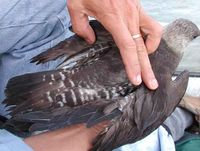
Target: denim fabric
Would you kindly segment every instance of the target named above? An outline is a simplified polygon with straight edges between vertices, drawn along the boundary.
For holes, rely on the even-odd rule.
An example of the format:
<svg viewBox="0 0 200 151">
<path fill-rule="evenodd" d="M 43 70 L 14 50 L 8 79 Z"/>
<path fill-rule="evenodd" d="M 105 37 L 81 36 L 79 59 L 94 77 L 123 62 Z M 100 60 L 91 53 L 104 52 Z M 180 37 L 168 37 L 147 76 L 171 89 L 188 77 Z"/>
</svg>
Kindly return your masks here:
<svg viewBox="0 0 200 151">
<path fill-rule="evenodd" d="M 24 142 L 21 138 L 17 137 L 14 135 L 5 130 L 0 130 L 0 151 L 33 151 L 32 148 L 31 148 L 26 144 Z"/>
<path fill-rule="evenodd" d="M 73 34 L 68 30 L 70 22 L 68 13 L 66 9 L 66 0 L 0 0 L 0 114 L 3 115 L 5 114 L 5 109 L 1 102 L 5 97 L 4 91 L 7 81 L 12 77 L 26 73 L 53 69 L 59 64 L 61 60 L 53 61 L 41 65 L 37 65 L 29 63 L 31 58 L 40 53 L 54 46 L 59 42 Z M 160 142 L 164 138 L 168 140 L 169 136 L 167 135 L 165 130 L 157 130 L 148 137 L 141 141 L 142 143 L 138 142 L 132 145 L 127 145 L 117 150 L 120 151 L 139 150 L 147 144 L 146 150 L 150 151 L 161 150 Z M 32 150 L 27 146 L 18 138 L 13 136 L 6 131 L 2 130 L 0 133 L 0 151 L 12 151 L 13 149 L 9 147 L 10 145 L 14 146 L 14 150 L 19 151 L 27 150 L 26 151 Z M 173 141 L 169 140 L 172 144 L 167 143 L 173 147 Z M 5 141 L 12 137 L 12 141 Z M 151 143 L 145 143 L 150 141 Z M 144 151 L 145 149 L 141 149 Z"/>
<path fill-rule="evenodd" d="M 68 13 L 66 9 L 66 0 L 48 0 L 43 1 L 29 0 L 1 0 L 0 3 L 0 103 L 4 98 L 4 91 L 7 81 L 12 77 L 23 74 L 25 73 L 52 69 L 56 67 L 60 60 L 52 61 L 42 65 L 37 65 L 29 63 L 31 58 L 40 53 L 54 46 L 59 42 L 72 34 L 68 29 L 69 24 L 70 22 Z M 0 114 L 4 115 L 5 113 L 3 105 L 0 105 Z"/>
<path fill-rule="evenodd" d="M 175 151 L 175 147 L 174 142 L 172 137 L 166 130 L 166 129 L 161 126 L 159 128 L 143 139 L 133 144 L 125 145 L 119 148 L 120 149 L 116 149 L 113 151 Z"/>
</svg>

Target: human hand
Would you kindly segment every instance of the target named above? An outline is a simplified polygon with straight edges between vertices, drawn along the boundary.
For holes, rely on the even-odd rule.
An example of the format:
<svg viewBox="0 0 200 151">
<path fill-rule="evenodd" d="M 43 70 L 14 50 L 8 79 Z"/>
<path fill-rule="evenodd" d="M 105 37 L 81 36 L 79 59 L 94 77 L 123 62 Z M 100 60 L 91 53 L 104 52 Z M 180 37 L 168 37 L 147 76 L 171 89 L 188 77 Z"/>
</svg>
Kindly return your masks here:
<svg viewBox="0 0 200 151">
<path fill-rule="evenodd" d="M 35 151 L 87 151 L 91 149 L 92 145 L 92 143 L 98 134 L 105 128 L 107 123 L 103 122 L 90 128 L 86 128 L 85 125 L 81 124 L 57 130 L 51 132 L 41 133 L 43 134 L 33 136 L 25 139 L 24 142 L 28 145 Z"/>
<path fill-rule="evenodd" d="M 127 74 L 131 82 L 135 85 L 139 85 L 143 80 L 147 86 L 151 89 L 156 89 L 158 86 L 157 80 L 156 80 L 149 61 L 148 54 L 154 52 L 159 45 L 162 33 L 162 28 L 160 24 L 155 21 L 149 16 L 145 12 L 141 7 L 139 0 L 94 0 L 68 0 L 67 6 L 70 14 L 71 18 L 72 25 L 74 32 L 83 37 L 87 42 L 92 44 L 95 40 L 95 36 L 93 31 L 89 24 L 88 16 L 96 18 L 112 35 L 116 43 L 120 50 L 121 55 L 126 69 Z M 137 34 L 148 35 L 145 44 L 142 37 L 137 38 L 133 39 L 132 35 L 139 35 Z"/>
</svg>

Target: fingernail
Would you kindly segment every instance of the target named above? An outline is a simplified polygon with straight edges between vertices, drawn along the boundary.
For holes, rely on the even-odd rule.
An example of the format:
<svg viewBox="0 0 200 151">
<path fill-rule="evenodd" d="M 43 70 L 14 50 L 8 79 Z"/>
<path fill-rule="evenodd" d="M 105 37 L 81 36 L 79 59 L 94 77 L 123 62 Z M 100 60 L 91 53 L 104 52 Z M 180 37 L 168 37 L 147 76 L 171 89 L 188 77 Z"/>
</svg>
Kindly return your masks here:
<svg viewBox="0 0 200 151">
<path fill-rule="evenodd" d="M 150 83 L 150 85 L 152 89 L 156 89 L 158 87 L 158 83 L 156 79 L 152 79 Z"/>
<path fill-rule="evenodd" d="M 135 84 L 138 85 L 142 82 L 141 75 L 140 74 L 136 76 L 135 79 Z"/>
</svg>

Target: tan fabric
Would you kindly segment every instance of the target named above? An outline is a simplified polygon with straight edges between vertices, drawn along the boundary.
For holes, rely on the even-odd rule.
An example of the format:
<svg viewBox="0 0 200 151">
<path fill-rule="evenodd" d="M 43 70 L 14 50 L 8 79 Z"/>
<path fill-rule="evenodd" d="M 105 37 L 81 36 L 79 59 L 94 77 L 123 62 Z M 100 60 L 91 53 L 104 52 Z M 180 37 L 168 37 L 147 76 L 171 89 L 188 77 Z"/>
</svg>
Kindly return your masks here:
<svg viewBox="0 0 200 151">
<path fill-rule="evenodd" d="M 195 97 L 187 95 L 185 95 L 181 101 L 179 105 L 181 107 L 186 109 L 196 115 L 195 116 L 195 117 L 198 123 L 199 122 L 200 124 L 200 97 Z"/>
</svg>

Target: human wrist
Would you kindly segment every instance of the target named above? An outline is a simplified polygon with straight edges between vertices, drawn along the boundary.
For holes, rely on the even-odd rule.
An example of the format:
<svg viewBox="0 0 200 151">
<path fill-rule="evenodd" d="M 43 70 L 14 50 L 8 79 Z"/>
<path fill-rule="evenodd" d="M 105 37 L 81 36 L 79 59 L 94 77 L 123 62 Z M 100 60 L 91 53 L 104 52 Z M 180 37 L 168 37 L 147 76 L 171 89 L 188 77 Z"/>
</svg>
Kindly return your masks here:
<svg viewBox="0 0 200 151">
<path fill-rule="evenodd" d="M 65 128 L 58 130 L 50 132 L 48 132 L 38 135 L 32 136 L 23 140 L 28 145 L 35 151 L 80 151 L 86 151 L 90 149 L 92 145 L 92 141 L 95 136 L 93 135 L 93 131 L 91 131 L 84 126 L 82 125 L 76 125 L 76 126 Z"/>
</svg>

